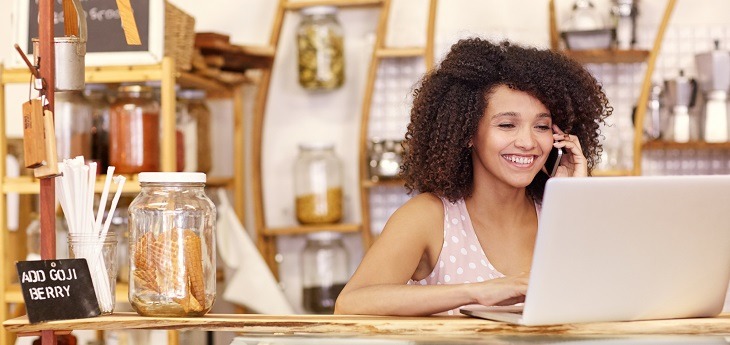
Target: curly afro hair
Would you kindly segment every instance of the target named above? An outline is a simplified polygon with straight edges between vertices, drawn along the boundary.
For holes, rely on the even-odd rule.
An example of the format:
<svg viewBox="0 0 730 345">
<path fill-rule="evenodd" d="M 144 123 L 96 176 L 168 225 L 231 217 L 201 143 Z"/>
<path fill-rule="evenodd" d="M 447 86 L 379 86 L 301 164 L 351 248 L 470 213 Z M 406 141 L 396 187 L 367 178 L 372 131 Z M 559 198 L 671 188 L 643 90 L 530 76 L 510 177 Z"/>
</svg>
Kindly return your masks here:
<svg viewBox="0 0 730 345">
<path fill-rule="evenodd" d="M 498 85 L 505 85 L 513 89 L 525 92 L 542 102 L 550 112 L 553 122 L 566 132 L 578 136 L 588 164 L 589 175 L 596 163 L 602 150 L 599 142 L 599 126 L 612 111 L 602 87 L 591 74 L 575 61 L 557 52 L 521 46 L 506 41 L 495 43 L 477 38 L 463 39 L 455 44 L 440 65 L 423 78 L 419 87 L 414 90 L 414 100 L 404 144 L 406 150 L 401 171 L 408 192 L 429 192 L 453 202 L 471 195 L 473 188 L 473 162 L 468 143 L 475 133 L 489 101 L 490 94 Z M 537 202 L 541 202 L 547 177 L 543 174 L 538 174 L 527 188 L 527 194 Z"/>
</svg>

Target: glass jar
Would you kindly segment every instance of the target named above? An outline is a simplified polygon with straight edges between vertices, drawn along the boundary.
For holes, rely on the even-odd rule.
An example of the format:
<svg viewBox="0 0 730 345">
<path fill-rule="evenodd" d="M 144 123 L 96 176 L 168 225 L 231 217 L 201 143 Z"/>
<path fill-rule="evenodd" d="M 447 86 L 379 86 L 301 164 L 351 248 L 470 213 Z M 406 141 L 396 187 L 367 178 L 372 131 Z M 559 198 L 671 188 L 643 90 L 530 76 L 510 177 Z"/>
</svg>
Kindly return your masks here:
<svg viewBox="0 0 730 345">
<path fill-rule="evenodd" d="M 301 255 L 302 268 L 303 308 L 308 312 L 318 314 L 333 314 L 336 300 L 349 278 L 348 269 L 348 254 L 343 244 L 341 233 L 324 231 L 307 235 L 306 245 Z"/>
<path fill-rule="evenodd" d="M 90 157 L 91 152 L 92 112 L 92 105 L 83 95 L 82 91 L 64 91 L 55 93 L 55 103 L 54 122 L 56 137 L 57 152 L 59 161 L 78 156 Z"/>
<path fill-rule="evenodd" d="M 207 313 L 212 306 L 216 295 L 215 229 L 216 219 L 215 206 L 204 192 L 206 175 L 202 173 L 178 173 L 147 172 L 139 174 L 141 191 L 129 207 L 130 259 L 129 300 L 135 311 L 144 316 L 201 316 Z"/>
<path fill-rule="evenodd" d="M 117 100 L 111 105 L 110 118 L 109 149 L 109 164 L 115 166 L 117 173 L 126 173 L 131 174 L 146 171 L 154 171 L 159 170 L 160 142 L 160 108 L 158 103 L 153 97 L 151 87 L 136 85 L 124 85 L 119 87 Z"/>
<path fill-rule="evenodd" d="M 109 164 L 109 119 L 110 103 L 108 97 L 106 85 L 101 84 L 86 84 L 85 95 L 91 105 L 92 120 L 91 135 L 91 146 L 90 159 L 97 162 L 98 172 L 105 173 Z"/>
<path fill-rule="evenodd" d="M 338 222 L 342 219 L 343 199 L 341 164 L 334 150 L 334 144 L 328 143 L 308 143 L 299 145 L 299 154 L 294 166 L 295 207 L 297 220 L 303 224 L 325 224 Z"/>
<path fill-rule="evenodd" d="M 176 104 L 176 129 L 179 133 L 177 146 L 182 148 L 182 157 L 178 157 L 178 170 L 188 172 L 198 172 L 198 126 L 197 119 L 190 114 L 188 105 L 184 100 L 183 95 L 187 96 L 184 89 L 177 92 L 178 101 Z"/>
<path fill-rule="evenodd" d="M 302 19 L 297 30 L 297 36 L 299 75 L 299 82 L 304 89 L 315 90 L 329 90 L 341 87 L 345 79 L 344 64 L 344 58 L 343 31 L 336 17 L 337 9 L 331 6 L 314 6 L 301 9 Z"/>
<path fill-rule="evenodd" d="M 179 102 L 186 106 L 188 114 L 196 121 L 197 127 L 197 171 L 208 173 L 212 168 L 211 128 L 211 113 L 205 101 L 206 93 L 204 90 L 185 89 L 178 92 Z"/>
<path fill-rule="evenodd" d="M 69 258 L 86 259 L 93 285 L 97 298 L 99 307 L 102 314 L 112 314 L 116 303 L 115 292 L 116 294 L 117 268 L 117 240 L 116 233 L 112 232 L 107 232 L 103 237 L 98 234 L 85 233 L 81 234 L 73 233 L 69 233 L 68 238 L 68 248 Z"/>
</svg>

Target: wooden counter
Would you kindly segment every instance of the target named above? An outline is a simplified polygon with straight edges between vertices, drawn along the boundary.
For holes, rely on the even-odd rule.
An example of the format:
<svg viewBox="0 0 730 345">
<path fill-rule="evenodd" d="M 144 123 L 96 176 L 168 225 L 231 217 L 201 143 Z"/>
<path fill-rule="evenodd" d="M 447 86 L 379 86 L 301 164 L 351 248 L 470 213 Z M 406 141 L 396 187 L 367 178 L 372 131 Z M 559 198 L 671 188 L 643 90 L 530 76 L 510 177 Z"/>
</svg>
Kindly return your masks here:
<svg viewBox="0 0 730 345">
<path fill-rule="evenodd" d="M 465 339 L 480 337 L 487 335 L 559 335 L 563 336 L 670 335 L 730 335 L 730 313 L 713 318 L 575 324 L 533 327 L 519 326 L 465 317 L 388 317 L 364 316 L 296 315 L 279 316 L 275 315 L 224 314 L 210 314 L 204 317 L 190 318 L 141 317 L 134 313 L 116 313 L 111 315 L 85 319 L 67 320 L 35 324 L 29 324 L 26 317 L 14 318 L 2 323 L 8 332 L 29 333 L 44 330 L 57 330 L 61 331 L 74 330 L 158 329 L 229 331 L 255 334 L 290 335 L 297 334 L 339 336 L 404 336 L 429 339 L 446 338 L 452 339 L 456 338 Z"/>
</svg>

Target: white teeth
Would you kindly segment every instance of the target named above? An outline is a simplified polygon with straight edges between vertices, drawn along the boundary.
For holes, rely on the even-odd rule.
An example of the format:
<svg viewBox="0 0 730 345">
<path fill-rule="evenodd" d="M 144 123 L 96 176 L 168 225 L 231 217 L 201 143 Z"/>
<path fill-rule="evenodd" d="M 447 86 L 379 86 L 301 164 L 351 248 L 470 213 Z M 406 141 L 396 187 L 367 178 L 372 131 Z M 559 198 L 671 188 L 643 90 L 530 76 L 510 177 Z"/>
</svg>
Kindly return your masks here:
<svg viewBox="0 0 730 345">
<path fill-rule="evenodd" d="M 533 162 L 534 158 L 535 157 L 531 157 L 511 156 L 507 156 L 506 158 L 513 162 L 520 164 L 530 164 Z"/>
</svg>

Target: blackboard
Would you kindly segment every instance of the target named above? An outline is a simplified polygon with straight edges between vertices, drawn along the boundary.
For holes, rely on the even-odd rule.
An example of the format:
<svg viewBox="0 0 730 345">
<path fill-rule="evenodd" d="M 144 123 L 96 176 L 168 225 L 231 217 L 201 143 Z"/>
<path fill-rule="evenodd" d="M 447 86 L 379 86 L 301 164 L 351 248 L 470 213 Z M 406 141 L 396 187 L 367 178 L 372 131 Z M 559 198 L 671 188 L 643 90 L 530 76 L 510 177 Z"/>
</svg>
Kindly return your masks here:
<svg viewBox="0 0 730 345">
<path fill-rule="evenodd" d="M 100 311 L 86 259 L 64 259 L 56 260 L 18 261 L 16 266 L 29 321 L 33 323 L 48 321 L 94 317 L 100 315 Z"/>
<path fill-rule="evenodd" d="M 115 0 L 80 0 L 85 13 L 88 31 L 86 66 L 151 64 L 159 62 L 163 56 L 164 33 L 164 0 L 130 0 L 142 45 L 127 45 L 118 10 Z M 16 12 L 18 20 L 15 24 L 15 40 L 28 55 L 32 54 L 32 39 L 38 37 L 38 0 L 17 0 Z M 64 36 L 64 20 L 62 0 L 54 0 L 54 30 L 55 36 Z M 19 65 L 23 62 L 16 58 L 15 64 Z"/>
<path fill-rule="evenodd" d="M 142 45 L 127 45 L 122 28 L 118 9 L 115 0 L 80 0 L 86 15 L 88 31 L 87 46 L 87 52 L 146 51 L 149 47 L 149 0 L 130 0 L 134 13 L 135 20 L 137 24 Z M 64 18 L 62 0 L 55 0 L 54 5 L 54 31 L 56 36 L 64 36 Z M 28 47 L 32 47 L 30 39 L 38 37 L 38 20 L 28 20 L 28 39 L 26 43 Z M 30 0 L 29 5 L 29 18 L 38 18 L 38 0 Z"/>
</svg>

